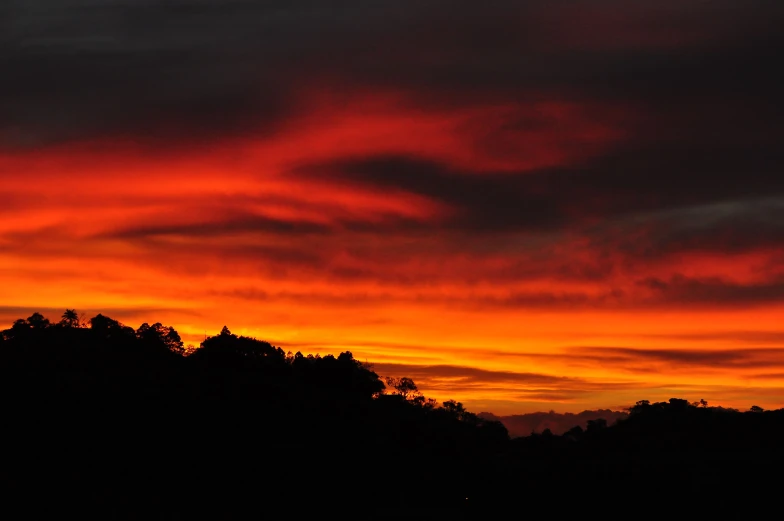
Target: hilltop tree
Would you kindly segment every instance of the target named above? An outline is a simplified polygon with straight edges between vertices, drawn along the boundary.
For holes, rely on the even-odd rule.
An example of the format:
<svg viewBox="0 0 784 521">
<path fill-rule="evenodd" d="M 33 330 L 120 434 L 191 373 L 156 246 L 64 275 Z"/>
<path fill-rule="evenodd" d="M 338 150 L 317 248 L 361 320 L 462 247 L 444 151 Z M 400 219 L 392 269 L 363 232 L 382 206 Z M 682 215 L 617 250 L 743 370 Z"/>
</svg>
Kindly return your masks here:
<svg viewBox="0 0 784 521">
<path fill-rule="evenodd" d="M 628 409 L 630 414 L 639 414 L 651 409 L 652 406 L 649 400 L 638 400 L 636 404 Z"/>
<path fill-rule="evenodd" d="M 101 314 L 99 314 L 89 320 L 90 329 L 100 336 L 106 339 L 122 337 L 129 339 L 133 338 L 135 335 L 133 328 L 126 326 L 118 321 L 105 316 Z"/>
<path fill-rule="evenodd" d="M 42 330 L 50 325 L 50 321 L 40 314 L 36 312 L 27 319 L 27 322 L 32 329 L 37 330 Z"/>
<path fill-rule="evenodd" d="M 466 411 L 466 410 L 463 404 L 454 400 L 450 400 L 443 402 L 443 409 L 445 410 L 457 418 L 461 418 Z"/>
<path fill-rule="evenodd" d="M 21 337 L 28 333 L 31 329 L 30 325 L 26 319 L 17 319 L 10 328 L 4 331 L 4 335 L 11 339 Z"/>
<path fill-rule="evenodd" d="M 255 366 L 259 364 L 269 365 L 270 363 L 281 364 L 285 362 L 285 353 L 279 348 L 274 347 L 270 343 L 249 337 L 233 335 L 225 325 L 219 335 L 206 338 L 188 357 L 196 362 L 226 367 Z"/>
<path fill-rule="evenodd" d="M 80 327 L 81 325 L 79 317 L 77 313 L 74 309 L 66 309 L 61 316 L 60 324 L 66 327 Z"/>
<path fill-rule="evenodd" d="M 405 400 L 414 399 L 420 394 L 418 388 L 412 379 L 407 377 L 398 378 L 390 377 L 386 377 L 386 384 L 395 391 L 391 393 L 403 397 Z"/>
<path fill-rule="evenodd" d="M 36 312 L 26 319 L 17 319 L 9 329 L 3 331 L 3 335 L 9 339 L 18 338 L 23 338 L 33 332 L 39 332 L 44 330 L 50 326 L 50 321 L 44 317 L 39 313 Z"/>
<path fill-rule="evenodd" d="M 167 349 L 172 352 L 180 355 L 184 353 L 185 349 L 180 336 L 174 328 L 170 326 L 165 326 L 158 322 L 151 326 L 147 323 L 143 323 L 136 332 L 136 337 L 149 345 Z"/>
<path fill-rule="evenodd" d="M 607 420 L 603 418 L 599 418 L 594 420 L 588 420 L 587 423 L 585 432 L 589 434 L 593 434 L 605 430 L 608 426 Z"/>
</svg>

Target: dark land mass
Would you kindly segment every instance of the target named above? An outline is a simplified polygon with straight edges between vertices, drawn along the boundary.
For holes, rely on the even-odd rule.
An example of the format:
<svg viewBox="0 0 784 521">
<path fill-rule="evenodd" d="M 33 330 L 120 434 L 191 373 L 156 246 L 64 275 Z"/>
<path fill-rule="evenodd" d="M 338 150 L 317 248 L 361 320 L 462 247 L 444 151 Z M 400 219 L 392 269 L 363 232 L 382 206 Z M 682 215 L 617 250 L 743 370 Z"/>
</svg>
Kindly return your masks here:
<svg viewBox="0 0 784 521">
<path fill-rule="evenodd" d="M 561 435 L 578 426 L 583 429 L 587 428 L 590 421 L 602 419 L 611 424 L 628 416 L 627 412 L 603 409 L 587 410 L 578 413 L 559 413 L 552 411 L 498 416 L 489 412 L 481 412 L 477 415 L 483 420 L 499 421 L 506 427 L 511 437 L 520 437 L 532 434 L 540 434 L 546 430 L 554 434 Z"/>
<path fill-rule="evenodd" d="M 502 423 L 467 412 L 459 402 L 437 403 L 422 396 L 409 378 L 383 380 L 348 352 L 326 357 L 286 353 L 269 343 L 233 334 L 227 329 L 187 351 L 174 328 L 148 323 L 135 330 L 100 314 L 86 323 L 69 310 L 54 324 L 38 314 L 19 320 L 0 335 L 0 369 L 3 443 L 1 474 L 4 518 L 151 519 L 465 519 L 549 517 L 694 517 L 750 518 L 776 508 L 782 482 L 784 410 L 742 412 L 679 399 L 656 403 L 641 401 L 629 408 L 628 416 L 612 423 L 597 417 L 560 435 L 548 431 L 511 439 Z"/>
</svg>

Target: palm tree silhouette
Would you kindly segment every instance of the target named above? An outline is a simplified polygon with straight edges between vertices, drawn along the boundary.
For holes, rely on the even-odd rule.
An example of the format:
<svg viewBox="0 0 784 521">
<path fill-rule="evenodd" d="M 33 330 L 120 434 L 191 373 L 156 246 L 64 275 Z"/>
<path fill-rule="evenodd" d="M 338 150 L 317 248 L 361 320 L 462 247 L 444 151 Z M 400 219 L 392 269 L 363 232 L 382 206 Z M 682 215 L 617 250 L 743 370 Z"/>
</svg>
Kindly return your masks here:
<svg viewBox="0 0 784 521">
<path fill-rule="evenodd" d="M 80 323 L 79 318 L 77 312 L 73 309 L 66 309 L 64 313 L 62 314 L 61 319 L 62 317 L 61 323 L 66 326 L 71 327 L 79 327 Z"/>
</svg>

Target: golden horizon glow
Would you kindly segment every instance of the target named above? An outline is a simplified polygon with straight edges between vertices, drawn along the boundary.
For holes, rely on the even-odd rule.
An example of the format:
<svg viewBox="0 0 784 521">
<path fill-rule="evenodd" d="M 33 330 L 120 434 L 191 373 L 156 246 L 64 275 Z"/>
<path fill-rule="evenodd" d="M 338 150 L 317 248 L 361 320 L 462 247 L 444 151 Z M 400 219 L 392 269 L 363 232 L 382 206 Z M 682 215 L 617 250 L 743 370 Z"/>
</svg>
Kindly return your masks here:
<svg viewBox="0 0 784 521">
<path fill-rule="evenodd" d="M 358 92 L 352 98 L 304 94 L 299 114 L 274 131 L 218 140 L 198 146 L 178 142 L 169 149 L 115 139 L 0 152 L 0 168 L 7 205 L 0 212 L 0 318 L 6 325 L 37 310 L 55 319 L 64 308 L 107 315 L 133 327 L 155 320 L 175 327 L 193 345 L 227 325 L 234 332 L 270 341 L 286 350 L 325 354 L 348 350 L 374 364 L 381 375 L 412 376 L 426 396 L 463 401 L 470 410 L 509 414 L 553 409 L 560 412 L 628 406 L 641 399 L 658 400 L 679 397 L 746 409 L 752 405 L 779 408 L 784 387 L 783 301 L 749 298 L 745 289 L 779 281 L 784 247 L 767 245 L 736 252 L 705 248 L 674 250 L 645 260 L 612 241 L 634 233 L 622 227 L 636 225 L 593 216 L 602 201 L 585 201 L 585 220 L 573 226 L 465 232 L 473 224 L 469 215 L 460 227 L 449 224 L 466 212 L 460 205 L 400 185 L 364 182 L 361 162 L 398 156 L 441 166 L 452 178 L 526 176 L 536 171 L 578 165 L 611 152 L 634 126 L 635 110 L 621 106 L 595 106 L 560 100 L 462 108 L 422 108 L 399 93 Z M 597 226 L 607 226 L 608 245 L 596 244 L 589 233 Z M 641 216 L 639 241 L 646 241 L 648 219 L 666 218 L 653 212 Z M 506 131 L 519 119 L 535 122 L 534 130 Z M 737 289 L 738 301 L 722 294 L 718 284 Z"/>
</svg>

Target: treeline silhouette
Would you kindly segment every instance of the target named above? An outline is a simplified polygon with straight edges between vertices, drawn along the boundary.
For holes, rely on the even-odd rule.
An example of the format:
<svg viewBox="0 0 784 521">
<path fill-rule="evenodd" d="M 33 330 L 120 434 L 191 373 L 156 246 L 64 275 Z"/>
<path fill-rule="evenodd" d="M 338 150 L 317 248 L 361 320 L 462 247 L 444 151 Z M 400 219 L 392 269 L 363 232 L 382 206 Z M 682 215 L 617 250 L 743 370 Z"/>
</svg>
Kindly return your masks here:
<svg viewBox="0 0 784 521">
<path fill-rule="evenodd" d="M 24 504 L 28 517 L 40 517 L 45 509 L 103 518 L 197 518 L 262 517 L 299 519 L 316 512 L 345 519 L 456 518 L 476 516 L 493 509 L 522 509 L 521 502 L 539 502 L 544 494 L 560 493 L 667 494 L 680 490 L 685 498 L 753 484 L 758 492 L 771 485 L 768 474 L 781 471 L 784 410 L 764 411 L 758 407 L 742 412 L 674 398 L 665 403 L 636 402 L 625 417 L 610 425 L 603 419 L 593 419 L 560 435 L 545 432 L 511 439 L 501 422 L 480 418 L 452 400 L 440 404 L 423 396 L 409 377 L 383 379 L 349 352 L 323 356 L 287 352 L 264 341 L 232 334 L 227 327 L 195 348 L 186 348 L 175 328 L 157 323 L 133 329 L 101 314 L 84 321 L 74 310 L 67 310 L 56 323 L 36 313 L 0 333 L 0 371 L 4 433 L 3 488 L 8 498 L 34 498 Z M 721 506 L 738 495 L 724 494 L 711 500 Z"/>
<path fill-rule="evenodd" d="M 288 353 L 266 342 L 232 334 L 227 327 L 188 353 L 176 329 L 157 323 L 133 329 L 101 314 L 83 323 L 74 310 L 67 310 L 56 324 L 37 313 L 17 321 L 0 335 L 2 394 L 13 455 L 2 469 L 12 489 L 57 492 L 67 488 L 69 501 L 98 508 L 98 513 L 111 517 L 127 511 L 203 515 L 207 510 L 222 518 L 230 511 L 259 512 L 282 508 L 292 513 L 317 506 L 321 511 L 366 512 L 360 505 L 382 505 L 389 512 L 410 506 L 455 507 L 465 500 L 472 470 L 509 439 L 501 423 L 481 420 L 454 400 L 440 405 L 423 397 L 409 378 L 383 380 L 368 366 L 358 361 L 348 352 L 326 357 Z M 419 488 L 422 483 L 438 483 L 438 496 Z"/>
</svg>

